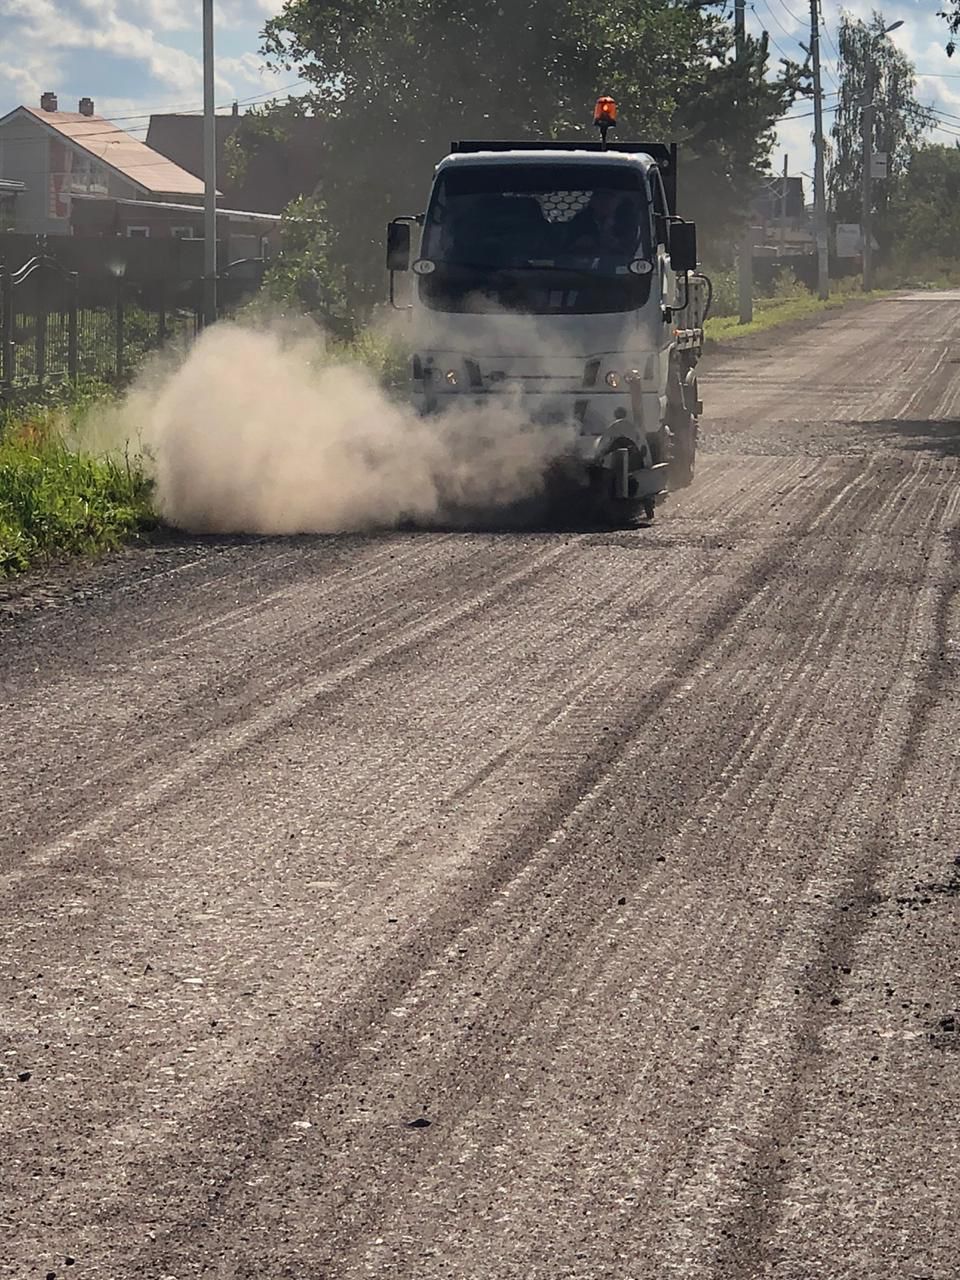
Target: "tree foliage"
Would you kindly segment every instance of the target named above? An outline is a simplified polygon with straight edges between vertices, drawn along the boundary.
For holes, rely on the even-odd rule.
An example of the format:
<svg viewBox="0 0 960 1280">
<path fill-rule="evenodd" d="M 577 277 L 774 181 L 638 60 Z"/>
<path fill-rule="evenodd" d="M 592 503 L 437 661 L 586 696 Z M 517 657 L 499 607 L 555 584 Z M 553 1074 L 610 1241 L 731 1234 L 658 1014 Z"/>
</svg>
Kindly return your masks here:
<svg viewBox="0 0 960 1280">
<path fill-rule="evenodd" d="M 705 7 L 681 0 L 533 0 L 288 0 L 266 27 L 263 47 L 274 65 L 296 70 L 312 87 L 301 101 L 326 122 L 321 192 L 329 222 L 330 252 L 352 303 L 369 304 L 383 296 L 382 237 L 387 217 L 422 210 L 433 166 L 448 151 L 451 138 L 571 138 L 592 136 L 591 110 L 597 95 L 609 92 L 621 108 L 619 137 L 645 139 L 674 138 L 682 143 L 680 178 L 683 212 L 700 219 L 705 236 L 725 237 L 745 208 L 772 145 L 774 123 L 789 104 L 800 83 L 800 67 L 790 63 L 771 79 L 765 40 L 748 40 L 740 60 L 734 57 L 731 27 Z"/>
<path fill-rule="evenodd" d="M 952 57 L 956 50 L 956 38 L 960 32 L 960 0 L 949 0 L 947 8 L 938 12 L 937 16 L 946 21 L 950 36 L 945 46 L 948 57 Z"/>
<path fill-rule="evenodd" d="M 957 146 L 929 145 L 916 149 L 911 156 L 906 171 L 900 179 L 891 200 L 890 219 L 897 246 L 905 261 L 922 262 L 931 260 L 956 261 L 960 256 L 960 150 Z"/>
<path fill-rule="evenodd" d="M 323 313 L 333 323 L 343 319 L 346 309 L 346 294 L 344 277 L 331 248 L 333 237 L 329 217 L 323 201 L 318 196 L 305 196 L 293 202 L 285 211 L 281 224 L 281 246 L 264 279 L 264 289 L 267 299 L 278 304 L 294 303 L 307 310 Z"/>
<path fill-rule="evenodd" d="M 882 242 L 891 194 L 909 167 L 912 152 L 930 121 L 930 113 L 915 99 L 916 74 L 911 61 L 883 34 L 888 23 L 881 13 L 874 12 L 869 24 L 844 14 L 839 27 L 839 93 L 831 136 L 831 149 L 827 174 L 828 194 L 838 221 L 860 222 L 863 163 L 863 107 L 870 78 L 873 86 L 873 149 L 888 154 L 888 178 L 873 180 L 874 205 L 878 213 L 878 237 Z"/>
</svg>

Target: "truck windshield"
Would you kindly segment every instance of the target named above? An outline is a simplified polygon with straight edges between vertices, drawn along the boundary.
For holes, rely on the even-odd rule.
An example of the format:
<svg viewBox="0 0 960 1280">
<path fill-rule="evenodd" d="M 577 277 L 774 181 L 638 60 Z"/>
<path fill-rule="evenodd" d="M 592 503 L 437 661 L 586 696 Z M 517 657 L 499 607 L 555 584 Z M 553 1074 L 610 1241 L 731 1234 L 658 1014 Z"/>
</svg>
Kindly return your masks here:
<svg viewBox="0 0 960 1280">
<path fill-rule="evenodd" d="M 421 254 L 430 265 L 419 281 L 421 300 L 435 311 L 484 311 L 505 308 L 529 313 L 625 311 L 641 306 L 649 294 L 653 255 L 649 201 L 644 176 L 638 167 L 619 164 L 482 164 L 447 170 L 436 183 L 426 219 Z"/>
</svg>

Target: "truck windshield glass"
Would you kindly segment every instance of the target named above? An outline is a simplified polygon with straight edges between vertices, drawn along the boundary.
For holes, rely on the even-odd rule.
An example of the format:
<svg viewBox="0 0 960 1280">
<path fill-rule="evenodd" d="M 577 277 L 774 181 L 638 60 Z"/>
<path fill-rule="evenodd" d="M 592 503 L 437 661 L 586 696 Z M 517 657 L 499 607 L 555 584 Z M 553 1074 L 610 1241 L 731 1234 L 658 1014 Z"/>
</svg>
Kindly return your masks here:
<svg viewBox="0 0 960 1280">
<path fill-rule="evenodd" d="M 533 313 L 620 311 L 639 307 L 649 294 L 650 276 L 628 269 L 634 259 L 652 264 L 649 201 L 644 177 L 636 166 L 551 164 L 465 166 L 442 174 L 434 190 L 425 225 L 421 256 L 436 265 L 419 279 L 421 300 L 433 309 L 457 311 L 505 308 Z"/>
</svg>

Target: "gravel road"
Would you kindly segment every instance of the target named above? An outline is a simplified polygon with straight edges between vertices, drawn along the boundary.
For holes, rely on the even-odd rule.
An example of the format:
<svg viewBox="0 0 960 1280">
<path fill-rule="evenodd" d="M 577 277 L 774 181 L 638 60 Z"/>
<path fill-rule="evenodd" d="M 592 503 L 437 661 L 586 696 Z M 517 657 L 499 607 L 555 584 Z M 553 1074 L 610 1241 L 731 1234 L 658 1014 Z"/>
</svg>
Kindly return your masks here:
<svg viewBox="0 0 960 1280">
<path fill-rule="evenodd" d="M 185 539 L 7 590 L 0 607 L 0 1000 L 0 1274 L 13 1280 L 274 1279 L 621 1280 L 955 1280 L 960 1274 L 960 750 L 960 294 L 905 296 L 839 312 L 817 327 L 710 357 L 701 385 L 707 409 L 698 482 L 643 530 L 627 532 L 438 532 L 285 539 Z"/>
</svg>

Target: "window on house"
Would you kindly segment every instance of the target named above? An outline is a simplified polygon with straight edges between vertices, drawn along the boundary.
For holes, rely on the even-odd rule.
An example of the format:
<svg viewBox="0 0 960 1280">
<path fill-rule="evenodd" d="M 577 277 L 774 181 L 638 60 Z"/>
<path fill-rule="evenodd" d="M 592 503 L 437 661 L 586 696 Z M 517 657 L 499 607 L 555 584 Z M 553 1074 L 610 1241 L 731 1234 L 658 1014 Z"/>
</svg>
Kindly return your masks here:
<svg viewBox="0 0 960 1280">
<path fill-rule="evenodd" d="M 146 226 L 131 226 L 127 226 L 126 233 L 129 238 L 149 238 L 150 232 L 150 228 Z"/>
<path fill-rule="evenodd" d="M 191 239 L 198 238 L 195 234 L 195 229 L 191 226 L 171 226 L 170 233 L 173 238 L 190 240 Z"/>
</svg>

